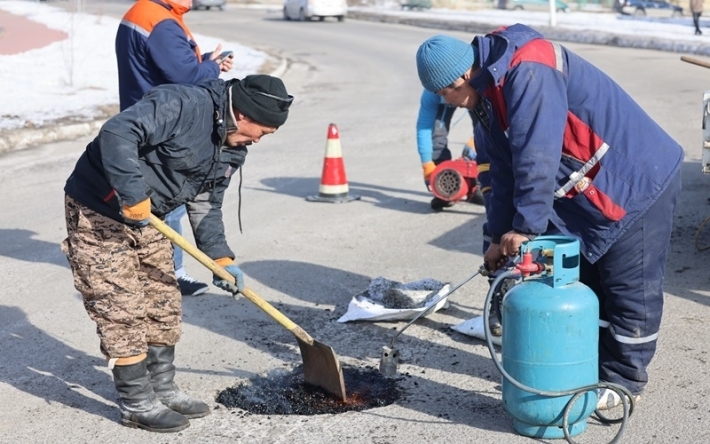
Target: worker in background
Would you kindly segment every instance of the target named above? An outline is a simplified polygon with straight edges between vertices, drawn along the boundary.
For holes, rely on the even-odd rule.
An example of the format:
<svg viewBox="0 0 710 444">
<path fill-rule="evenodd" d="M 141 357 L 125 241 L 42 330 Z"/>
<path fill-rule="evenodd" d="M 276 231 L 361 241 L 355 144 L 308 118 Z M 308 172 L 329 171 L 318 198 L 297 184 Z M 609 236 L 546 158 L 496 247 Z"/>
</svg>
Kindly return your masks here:
<svg viewBox="0 0 710 444">
<path fill-rule="evenodd" d="M 448 104 L 440 97 L 426 89 L 422 92 L 416 127 L 417 146 L 422 166 L 425 185 L 430 190 L 429 180 L 437 165 L 452 158 L 452 154 L 448 146 L 448 135 L 450 130 L 451 122 L 456 107 Z M 440 210 L 446 207 L 454 206 L 455 202 L 443 200 L 434 196 L 431 202 L 431 209 Z M 464 149 L 465 154 L 469 160 L 475 160 L 475 152 L 470 146 Z M 475 116 L 469 112 L 473 125 L 475 129 Z"/>
<path fill-rule="evenodd" d="M 219 78 L 220 73 L 231 70 L 233 62 L 231 56 L 220 57 L 221 43 L 214 52 L 202 54 L 190 31 L 184 22 L 183 17 L 191 8 L 193 0 L 139 0 L 125 14 L 119 26 L 116 37 L 115 48 L 118 66 L 120 109 L 122 111 L 136 103 L 153 87 L 163 84 L 196 84 L 202 80 Z M 182 295 L 193 296 L 205 293 L 208 289 L 208 285 L 195 279 L 186 272 L 183 265 L 183 250 L 174 245 L 174 253 L 175 270 Z M 167 215 L 165 221 L 175 231 L 182 235 L 181 219 L 187 214 L 184 206 L 180 206 Z"/>
<path fill-rule="evenodd" d="M 648 383 L 648 367 L 655 353 L 663 308 L 663 277 L 671 236 L 673 214 L 681 187 L 680 170 L 684 155 L 682 148 L 607 75 L 568 49 L 544 39 L 542 35 L 527 26 L 516 24 L 476 38 L 470 43 L 443 35 L 431 37 L 419 47 L 416 58 L 419 77 L 424 88 L 443 97 L 448 103 L 474 111 L 484 132 L 476 141 L 479 157 L 484 151 L 490 159 L 490 193 L 486 219 L 492 238 L 484 258 L 490 270 L 496 270 L 518 253 L 523 242 L 553 231 L 579 239 L 581 251 L 580 280 L 594 290 L 600 300 L 600 321 L 599 374 L 602 381 L 624 385 L 637 400 Z M 604 409 L 621 404 L 620 395 L 608 389 L 600 389 L 597 408 Z"/>
<path fill-rule="evenodd" d="M 61 244 L 73 271 L 75 287 L 82 295 L 85 309 L 97 327 L 101 352 L 108 360 L 119 397 L 118 404 L 123 425 L 155 432 L 177 432 L 189 426 L 188 419 L 206 416 L 211 412 L 207 404 L 182 392 L 175 383 L 175 346 L 181 335 L 182 300 L 174 270 L 171 242 L 148 223 L 151 213 L 161 218 L 181 205 L 186 205 L 197 247 L 235 277 L 236 286 L 215 276 L 212 284 L 233 293 L 244 290 L 244 275 L 234 261 L 235 255 L 226 242 L 225 227 L 222 215 L 223 199 L 231 178 L 244 164 L 248 146 L 273 133 L 285 123 L 292 99 L 281 80 L 267 75 L 252 75 L 240 80 L 209 80 L 196 85 L 164 85 L 154 88 L 141 100 L 107 121 L 79 159 L 65 186 L 65 209 L 68 238 Z"/>
</svg>

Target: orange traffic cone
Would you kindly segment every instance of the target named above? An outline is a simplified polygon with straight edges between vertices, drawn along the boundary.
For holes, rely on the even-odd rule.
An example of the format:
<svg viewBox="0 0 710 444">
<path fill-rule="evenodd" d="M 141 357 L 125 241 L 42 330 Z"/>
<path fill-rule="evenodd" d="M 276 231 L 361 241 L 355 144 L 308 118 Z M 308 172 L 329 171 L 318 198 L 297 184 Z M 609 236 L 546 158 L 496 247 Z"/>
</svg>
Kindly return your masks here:
<svg viewBox="0 0 710 444">
<path fill-rule="evenodd" d="M 320 202 L 342 203 L 360 199 L 360 196 L 349 194 L 349 189 L 346 176 L 338 130 L 336 125 L 331 123 L 328 128 L 327 142 L 324 162 L 322 176 L 319 188 L 319 194 L 307 197 L 307 201 Z"/>
</svg>

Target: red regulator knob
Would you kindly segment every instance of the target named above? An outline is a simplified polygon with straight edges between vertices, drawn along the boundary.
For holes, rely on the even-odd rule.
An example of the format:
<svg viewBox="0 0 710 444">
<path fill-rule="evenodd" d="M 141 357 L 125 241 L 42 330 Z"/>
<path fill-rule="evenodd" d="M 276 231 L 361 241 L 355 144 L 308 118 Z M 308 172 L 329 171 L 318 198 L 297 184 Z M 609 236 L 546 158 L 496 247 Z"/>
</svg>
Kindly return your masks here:
<svg viewBox="0 0 710 444">
<path fill-rule="evenodd" d="M 528 251 L 522 254 L 522 261 L 514 266 L 520 271 L 522 275 L 526 277 L 532 274 L 538 274 L 543 272 L 544 268 L 543 264 L 538 263 L 533 261 L 532 253 Z"/>
</svg>

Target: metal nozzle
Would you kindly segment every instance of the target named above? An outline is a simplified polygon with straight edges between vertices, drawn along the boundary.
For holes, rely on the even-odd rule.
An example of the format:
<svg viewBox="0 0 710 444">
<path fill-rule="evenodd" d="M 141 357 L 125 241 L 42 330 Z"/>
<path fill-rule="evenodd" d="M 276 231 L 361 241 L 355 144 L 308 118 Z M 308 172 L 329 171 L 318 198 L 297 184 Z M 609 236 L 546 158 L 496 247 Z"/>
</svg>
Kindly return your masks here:
<svg viewBox="0 0 710 444">
<path fill-rule="evenodd" d="M 395 376 L 397 372 L 399 353 L 396 349 L 384 346 L 382 352 L 379 370 L 382 375 L 388 377 Z"/>
</svg>

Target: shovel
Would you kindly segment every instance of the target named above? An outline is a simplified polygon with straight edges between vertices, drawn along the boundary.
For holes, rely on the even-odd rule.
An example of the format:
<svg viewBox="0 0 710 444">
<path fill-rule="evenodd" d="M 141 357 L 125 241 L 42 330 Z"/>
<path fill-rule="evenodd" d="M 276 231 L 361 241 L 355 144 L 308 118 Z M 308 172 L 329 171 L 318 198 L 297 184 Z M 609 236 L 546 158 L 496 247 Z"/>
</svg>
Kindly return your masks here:
<svg viewBox="0 0 710 444">
<path fill-rule="evenodd" d="M 295 336 L 301 352 L 303 364 L 304 379 L 306 383 L 320 387 L 341 400 L 346 401 L 346 393 L 343 375 L 339 360 L 332 347 L 315 340 L 304 330 L 247 287 L 241 293 Z M 154 215 L 150 215 L 150 224 L 166 237 L 193 257 L 220 278 L 234 284 L 235 278 L 223 268 Z"/>
<path fill-rule="evenodd" d="M 397 371 L 399 356 L 399 351 L 394 348 L 395 339 L 405 330 L 420 318 L 430 312 L 438 303 L 475 277 L 480 274 L 486 271 L 485 266 L 481 266 L 476 272 L 468 277 L 463 281 L 452 288 L 447 292 L 431 302 L 428 308 L 420 313 L 411 320 L 392 337 L 389 346 L 384 346 L 382 352 L 379 368 L 380 373 L 388 378 L 396 375 Z"/>
</svg>

